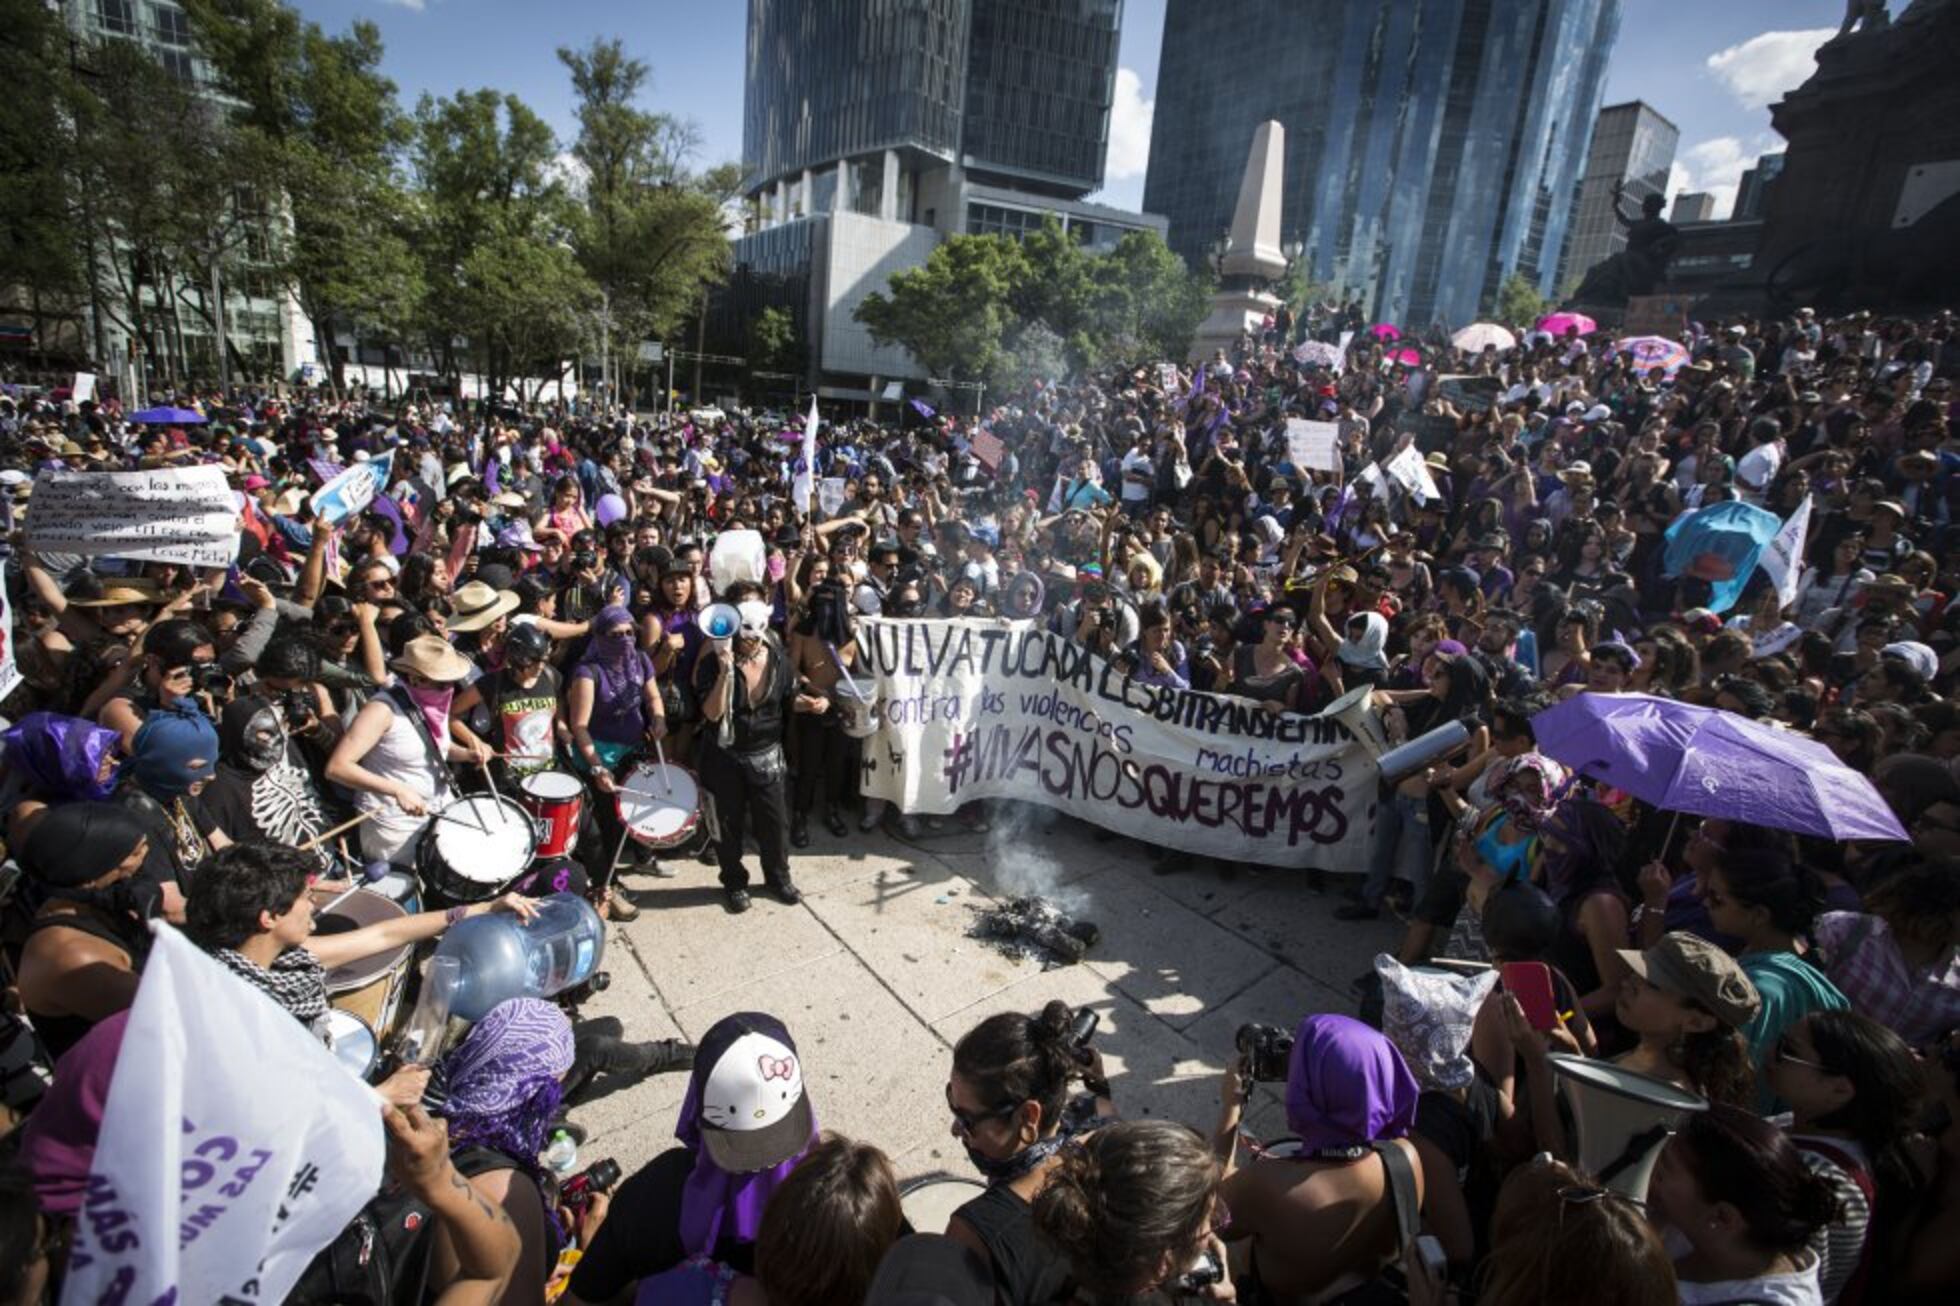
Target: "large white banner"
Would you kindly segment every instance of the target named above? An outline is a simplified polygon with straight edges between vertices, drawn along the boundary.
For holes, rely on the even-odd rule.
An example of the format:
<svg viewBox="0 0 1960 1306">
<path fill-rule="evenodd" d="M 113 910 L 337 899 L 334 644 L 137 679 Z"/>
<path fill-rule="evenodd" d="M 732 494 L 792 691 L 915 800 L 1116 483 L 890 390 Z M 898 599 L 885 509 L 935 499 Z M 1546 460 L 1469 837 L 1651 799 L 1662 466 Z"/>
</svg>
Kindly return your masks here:
<svg viewBox="0 0 1960 1306">
<path fill-rule="evenodd" d="M 378 1097 L 286 1011 L 207 956 L 176 930 L 159 922 L 114 1070 L 62 1296 L 63 1304 L 282 1302 L 314 1254 L 332 1240 L 379 1188 L 386 1151 Z"/>
<path fill-rule="evenodd" d="M 221 467 L 212 465 L 180 469 L 98 473 L 45 470 L 37 476 L 27 512 L 28 546 L 38 553 L 101 556 L 180 563 L 218 569 L 232 564 L 238 548 L 238 500 Z"/>
<path fill-rule="evenodd" d="M 975 799 L 1015 799 L 1040 803 L 1143 840 L 1199 854 L 1287 867 L 1365 872 L 1371 840 L 1378 774 L 1371 757 L 1334 718 L 1270 712 L 1248 699 L 1142 684 L 1090 651 L 1026 622 L 859 619 L 857 643 L 879 694 L 878 730 L 865 741 L 861 791 L 911 812 L 946 814 Z"/>
</svg>

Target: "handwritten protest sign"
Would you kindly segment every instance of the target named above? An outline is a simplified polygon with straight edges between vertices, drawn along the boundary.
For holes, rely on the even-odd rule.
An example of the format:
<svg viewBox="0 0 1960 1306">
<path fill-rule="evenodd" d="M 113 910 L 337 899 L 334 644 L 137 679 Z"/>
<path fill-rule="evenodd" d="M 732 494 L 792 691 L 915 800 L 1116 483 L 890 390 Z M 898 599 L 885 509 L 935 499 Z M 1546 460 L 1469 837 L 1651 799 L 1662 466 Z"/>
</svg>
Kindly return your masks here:
<svg viewBox="0 0 1960 1306">
<path fill-rule="evenodd" d="M 202 466 L 182 469 L 97 473 L 46 470 L 37 477 L 27 516 L 28 546 L 38 553 L 117 557 L 219 568 L 231 564 L 238 548 L 238 500 L 220 466 Z"/>
<path fill-rule="evenodd" d="M 1432 502 L 1441 498 L 1440 493 L 1427 464 L 1415 446 L 1411 444 L 1405 447 L 1391 459 L 1381 465 L 1383 471 L 1410 494 L 1423 502 Z"/>
<path fill-rule="evenodd" d="M 391 473 L 394 451 L 390 450 L 379 457 L 352 465 L 313 494 L 311 501 L 316 517 L 325 524 L 338 524 L 362 512 L 385 486 Z"/>
<path fill-rule="evenodd" d="M 1174 364 L 1166 362 L 1158 364 L 1158 388 L 1167 395 L 1174 394 L 1181 388 L 1178 368 Z"/>
<path fill-rule="evenodd" d="M 1286 431 L 1289 460 L 1296 468 L 1333 471 L 1339 468 L 1337 448 L 1339 427 L 1335 423 L 1289 418 L 1286 423 Z"/>
<path fill-rule="evenodd" d="M 914 622 L 865 618 L 858 622 L 858 644 L 879 696 L 877 731 L 865 744 L 861 792 L 898 804 L 904 812 L 950 813 L 972 799 L 1003 798 L 1037 802 L 1144 840 L 1198 854 L 1282 866 L 1356 872 L 1366 870 L 1378 773 L 1368 752 L 1334 718 L 1268 713 L 1250 700 L 1137 683 L 1112 664 L 1064 638 L 1029 625 L 969 620 Z"/>
<path fill-rule="evenodd" d="M 270 998 L 238 978 L 169 926 L 158 923 L 110 1080 L 63 1292 L 63 1302 L 278 1302 L 284 1300 L 315 1253 L 331 1241 L 379 1188 L 386 1151 L 375 1092 L 341 1066 L 325 1045 Z"/>
<path fill-rule="evenodd" d="M 21 682 L 23 678 L 19 665 L 10 600 L 5 592 L 6 586 L 0 586 L 0 700 L 4 700 Z"/>
<path fill-rule="evenodd" d="M 989 473 L 997 470 L 1005 456 L 1005 448 L 1001 440 L 991 432 L 983 429 L 975 432 L 971 443 L 974 455 Z"/>
</svg>

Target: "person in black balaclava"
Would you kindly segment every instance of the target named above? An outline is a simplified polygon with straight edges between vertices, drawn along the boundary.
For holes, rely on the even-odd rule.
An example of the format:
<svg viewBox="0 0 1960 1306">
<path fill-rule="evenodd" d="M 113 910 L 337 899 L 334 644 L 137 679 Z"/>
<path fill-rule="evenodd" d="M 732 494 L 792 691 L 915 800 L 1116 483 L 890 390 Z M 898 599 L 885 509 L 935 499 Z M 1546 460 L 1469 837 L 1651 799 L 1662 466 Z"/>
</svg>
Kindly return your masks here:
<svg viewBox="0 0 1960 1306">
<path fill-rule="evenodd" d="M 245 697 L 228 704 L 221 716 L 219 762 L 216 774 L 200 798 L 218 827 L 235 841 L 263 841 L 296 846 L 311 840 L 331 823 L 312 775 L 299 761 L 271 702 L 260 697 Z"/>
<path fill-rule="evenodd" d="M 18 853 L 36 912 L 21 957 L 18 985 L 21 1000 L 51 1056 L 59 1057 L 96 1023 L 133 1003 L 150 938 L 146 922 L 164 909 L 164 890 L 143 868 L 150 841 L 140 819 L 117 804 L 82 801 L 53 808 L 37 821 Z"/>
</svg>

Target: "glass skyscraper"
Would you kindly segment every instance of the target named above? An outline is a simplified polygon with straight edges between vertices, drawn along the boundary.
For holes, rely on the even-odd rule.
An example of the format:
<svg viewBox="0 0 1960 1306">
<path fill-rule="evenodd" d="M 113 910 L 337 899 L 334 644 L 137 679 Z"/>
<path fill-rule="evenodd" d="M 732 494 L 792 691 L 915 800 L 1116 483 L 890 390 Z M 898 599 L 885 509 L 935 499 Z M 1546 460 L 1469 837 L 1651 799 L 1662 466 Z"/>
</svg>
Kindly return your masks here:
<svg viewBox="0 0 1960 1306">
<path fill-rule="evenodd" d="M 1144 208 L 1169 217 L 1171 245 L 1189 261 L 1201 258 L 1228 225 L 1253 130 L 1269 117 L 1286 126 L 1284 239 L 1304 242 L 1313 275 L 1362 300 L 1377 320 L 1461 325 L 1475 319 L 1508 274 L 1519 272 L 1552 296 L 1620 12 L 1617 0 L 1168 0 Z"/>
<path fill-rule="evenodd" d="M 1559 282 L 1562 289 L 1573 284 L 1595 264 L 1625 248 L 1625 230 L 1614 218 L 1614 186 L 1623 186 L 1622 213 L 1638 214 L 1640 204 L 1648 195 L 1665 195 L 1679 136 L 1677 126 L 1642 101 L 1604 107 L 1599 111 L 1568 237 Z"/>
<path fill-rule="evenodd" d="M 1073 197 L 1086 195 L 1102 185 L 1122 7 L 1121 0 L 973 0 L 969 40 L 963 150 L 968 171 L 995 175 L 1013 185 Z"/>
</svg>

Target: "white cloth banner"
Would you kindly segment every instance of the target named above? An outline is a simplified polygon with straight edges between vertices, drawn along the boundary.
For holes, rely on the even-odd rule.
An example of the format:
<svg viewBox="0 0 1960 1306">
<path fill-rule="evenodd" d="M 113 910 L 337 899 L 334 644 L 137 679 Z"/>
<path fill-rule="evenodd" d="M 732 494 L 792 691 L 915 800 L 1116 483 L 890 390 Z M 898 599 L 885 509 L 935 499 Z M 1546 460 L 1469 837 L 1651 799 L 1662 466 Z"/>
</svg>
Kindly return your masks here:
<svg viewBox="0 0 1960 1306">
<path fill-rule="evenodd" d="M 1337 449 L 1339 429 L 1336 423 L 1290 418 L 1285 421 L 1289 460 L 1296 468 L 1304 469 L 1334 471 L 1340 469 Z"/>
<path fill-rule="evenodd" d="M 22 681 L 16 644 L 16 629 L 13 622 L 10 601 L 4 585 L 0 585 L 0 700 L 4 700 Z"/>
<path fill-rule="evenodd" d="M 792 484 L 792 497 L 800 514 L 808 518 L 815 479 L 818 448 L 817 440 L 819 417 L 816 397 L 813 393 L 810 409 L 803 429 L 797 468 Z"/>
<path fill-rule="evenodd" d="M 71 554 L 181 563 L 196 567 L 219 568 L 230 566 L 239 547 L 238 500 L 221 467 L 213 465 L 179 469 L 100 473 L 45 470 L 38 475 L 27 513 L 28 547 L 41 554 Z"/>
<path fill-rule="evenodd" d="M 1346 356 L 1356 333 L 1352 331 L 1342 331 L 1338 337 L 1337 346 L 1341 354 L 1341 360 L 1336 364 L 1334 371 L 1338 374 L 1344 373 Z"/>
<path fill-rule="evenodd" d="M 1796 601 L 1803 565 L 1803 559 L 1813 506 L 1812 497 L 1808 495 L 1765 547 L 1760 557 L 1760 564 L 1776 584 L 1780 604 L 1787 608 Z"/>
<path fill-rule="evenodd" d="M 1421 501 L 1428 502 L 1440 500 L 1440 492 L 1422 455 L 1411 442 L 1381 467 L 1384 472 L 1407 491 Z"/>
<path fill-rule="evenodd" d="M 281 1302 L 316 1252 L 328 1244 L 379 1189 L 386 1154 L 379 1096 L 340 1066 L 326 1046 L 272 1000 L 226 970 L 170 926 L 158 923 L 112 1077 L 62 1298 L 64 1305 L 111 1302 Z"/>
<path fill-rule="evenodd" d="M 1378 775 L 1370 754 L 1333 718 L 1269 712 L 1250 700 L 1140 683 L 1076 644 L 1026 623 L 980 620 L 919 621 L 860 618 L 857 643 L 878 695 L 877 730 L 865 743 L 861 790 L 909 812 L 947 814 L 976 799 L 1013 799 L 1040 803 L 1149 842 L 1199 854 L 1287 867 L 1362 873 L 1367 869 Z"/>
<path fill-rule="evenodd" d="M 319 521 L 336 526 L 364 511 L 379 493 L 384 490 L 391 475 L 394 453 L 392 449 L 377 458 L 354 463 L 325 484 L 311 496 L 312 508 Z M 442 485 L 441 467 L 438 463 L 432 486 Z M 442 497 L 442 491 L 436 490 L 436 498 Z"/>
</svg>

